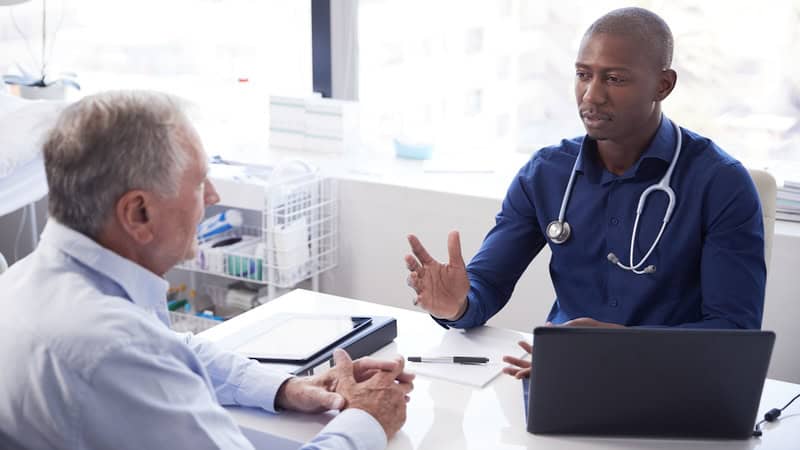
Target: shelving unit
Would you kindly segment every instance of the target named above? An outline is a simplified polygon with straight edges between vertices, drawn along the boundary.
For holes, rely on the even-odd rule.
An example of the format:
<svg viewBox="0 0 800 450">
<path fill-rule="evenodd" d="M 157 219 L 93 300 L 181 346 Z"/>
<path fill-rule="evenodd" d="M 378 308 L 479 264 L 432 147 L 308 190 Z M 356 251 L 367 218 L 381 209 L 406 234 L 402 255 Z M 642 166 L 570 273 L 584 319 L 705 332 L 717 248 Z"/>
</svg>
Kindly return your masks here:
<svg viewBox="0 0 800 450">
<path fill-rule="evenodd" d="M 178 269 L 234 280 L 267 287 L 266 301 L 275 298 L 278 288 L 290 288 L 305 280 L 311 280 L 313 290 L 319 290 L 319 274 L 338 265 L 338 197 L 336 180 L 322 175 L 319 171 L 299 161 L 291 161 L 274 167 L 232 166 L 218 167 L 213 163 L 210 174 L 211 180 L 221 197 L 220 207 L 224 209 L 237 209 L 243 212 L 244 225 L 225 234 L 240 237 L 242 241 L 229 246 L 212 247 L 212 241 L 201 242 L 197 257 L 180 265 Z M 204 287 L 203 291 L 209 293 L 216 307 L 225 294 L 217 287 Z M 226 235 L 217 235 L 215 241 Z M 190 284 L 195 284 L 192 274 Z"/>
</svg>

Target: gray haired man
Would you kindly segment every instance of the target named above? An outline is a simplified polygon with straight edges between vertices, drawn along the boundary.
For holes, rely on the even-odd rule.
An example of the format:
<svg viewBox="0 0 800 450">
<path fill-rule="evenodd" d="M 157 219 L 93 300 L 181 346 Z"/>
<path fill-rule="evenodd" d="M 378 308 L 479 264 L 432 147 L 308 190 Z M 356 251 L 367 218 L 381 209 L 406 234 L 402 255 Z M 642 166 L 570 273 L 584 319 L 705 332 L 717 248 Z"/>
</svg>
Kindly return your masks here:
<svg viewBox="0 0 800 450">
<path fill-rule="evenodd" d="M 85 98 L 64 111 L 44 147 L 50 217 L 36 251 L 1 276 L 0 352 L 4 360 L 0 380 L 0 447 L 114 449 L 253 448 L 221 405 L 255 406 L 273 412 L 280 409 L 314 412 L 342 410 L 308 446 L 315 448 L 380 449 L 405 421 L 406 406 L 413 376 L 404 372 L 402 358 L 384 361 L 366 358 L 353 362 L 341 349 L 335 353 L 336 367 L 315 377 L 290 377 L 218 348 L 191 335 L 173 333 L 167 326 L 165 271 L 197 252 L 195 235 L 205 207 L 220 200 L 207 175 L 206 157 L 199 139 L 176 100 L 164 94 L 141 92 L 111 92 Z"/>
</svg>

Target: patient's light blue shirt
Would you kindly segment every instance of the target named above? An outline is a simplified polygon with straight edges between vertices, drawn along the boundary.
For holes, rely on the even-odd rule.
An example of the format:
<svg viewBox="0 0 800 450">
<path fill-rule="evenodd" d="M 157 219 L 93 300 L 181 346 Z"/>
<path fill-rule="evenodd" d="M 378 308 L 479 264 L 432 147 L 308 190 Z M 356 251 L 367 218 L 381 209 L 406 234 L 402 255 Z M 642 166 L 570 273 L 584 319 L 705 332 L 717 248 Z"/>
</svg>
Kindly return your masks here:
<svg viewBox="0 0 800 450">
<path fill-rule="evenodd" d="M 69 449 L 248 449 L 253 447 L 221 405 L 255 406 L 274 413 L 276 392 L 289 376 L 233 354 L 189 334 L 179 334 L 170 330 L 165 302 L 166 280 L 106 249 L 85 236 L 50 219 L 35 252 L 0 276 L 0 354 L 3 360 L 0 381 L 0 448 Z M 387 440 L 379 423 L 364 411 L 347 409 L 330 422 L 306 448 L 367 449 L 384 448 Z"/>
<path fill-rule="evenodd" d="M 606 256 L 613 251 L 625 265 L 630 265 L 629 248 L 640 193 L 663 177 L 674 155 L 676 142 L 675 128 L 664 116 L 659 129 L 640 159 L 620 177 L 606 170 L 597 156 L 596 142 L 588 138 L 576 138 L 538 151 L 513 179 L 493 227 L 467 268 L 471 286 L 466 313 L 459 321 L 439 323 L 464 329 L 484 323 L 507 303 L 520 276 L 546 243 L 551 248 L 550 273 L 557 297 L 546 320 L 557 324 L 581 317 L 630 326 L 668 326 L 702 328 L 761 328 L 766 276 L 762 212 L 755 187 L 745 168 L 710 140 L 681 128 L 683 144 L 670 184 L 677 198 L 674 212 L 656 249 L 643 266 L 656 265 L 656 272 L 640 276 L 611 264 Z M 650 194 L 641 218 L 634 250 L 634 265 L 645 255 L 659 231 L 668 200 L 663 193 Z M 563 195 L 577 157 L 577 175 L 565 215 L 573 234 L 564 244 L 554 244 L 545 239 L 545 227 L 558 217 Z"/>
</svg>

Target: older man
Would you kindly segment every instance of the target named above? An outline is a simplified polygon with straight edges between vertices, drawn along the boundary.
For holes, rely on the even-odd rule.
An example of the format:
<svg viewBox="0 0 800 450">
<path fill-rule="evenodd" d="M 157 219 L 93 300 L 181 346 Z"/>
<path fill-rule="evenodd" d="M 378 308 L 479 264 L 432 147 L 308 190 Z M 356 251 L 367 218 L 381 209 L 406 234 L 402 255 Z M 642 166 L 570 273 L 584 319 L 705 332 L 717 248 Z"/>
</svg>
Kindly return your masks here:
<svg viewBox="0 0 800 450">
<path fill-rule="evenodd" d="M 50 188 L 49 207 L 50 217 L 37 250 L 0 277 L 2 315 L 0 319 L 0 353 L 4 358 L 0 384 L 0 439 L 6 440 L 0 447 L 52 448 L 145 449 L 253 448 L 221 405 L 255 406 L 273 412 L 279 409 L 319 412 L 331 409 L 342 410 L 309 445 L 314 448 L 381 449 L 404 422 L 412 375 L 403 372 L 402 359 L 387 361 L 365 359 L 352 362 L 341 349 L 335 353 L 337 367 L 319 376 L 298 378 L 279 373 L 191 336 L 171 332 L 164 300 L 167 284 L 162 275 L 178 262 L 196 255 L 195 232 L 205 207 L 219 200 L 207 176 L 206 157 L 198 137 L 175 99 L 163 94 L 140 92 L 114 92 L 86 98 L 65 110 L 45 145 L 45 167 Z"/>
</svg>

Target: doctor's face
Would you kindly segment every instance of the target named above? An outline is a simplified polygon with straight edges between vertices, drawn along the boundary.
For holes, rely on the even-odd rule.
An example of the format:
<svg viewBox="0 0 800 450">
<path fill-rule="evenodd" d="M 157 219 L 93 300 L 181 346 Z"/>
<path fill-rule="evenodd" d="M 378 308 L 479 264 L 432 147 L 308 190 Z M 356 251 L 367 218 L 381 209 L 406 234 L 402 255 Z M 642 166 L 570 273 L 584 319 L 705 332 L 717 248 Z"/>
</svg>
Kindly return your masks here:
<svg viewBox="0 0 800 450">
<path fill-rule="evenodd" d="M 587 133 L 592 139 L 600 140 L 624 141 L 643 132 L 654 114 L 660 114 L 657 102 L 663 99 L 658 92 L 661 86 L 663 72 L 649 52 L 647 46 L 629 37 L 603 33 L 585 36 L 580 47 L 575 65 L 575 94 L 580 116 Z"/>
</svg>

